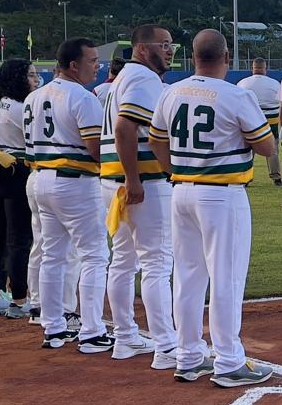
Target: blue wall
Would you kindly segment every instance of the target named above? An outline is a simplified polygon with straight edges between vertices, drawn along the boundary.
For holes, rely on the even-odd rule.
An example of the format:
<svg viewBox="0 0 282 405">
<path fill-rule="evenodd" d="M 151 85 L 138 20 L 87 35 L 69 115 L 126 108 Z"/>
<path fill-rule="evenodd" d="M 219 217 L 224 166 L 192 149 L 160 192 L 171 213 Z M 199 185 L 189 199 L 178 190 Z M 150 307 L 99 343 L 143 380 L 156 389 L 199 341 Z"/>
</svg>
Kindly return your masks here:
<svg viewBox="0 0 282 405">
<path fill-rule="evenodd" d="M 167 72 L 165 75 L 165 82 L 170 84 L 188 77 L 194 73 L 192 72 Z M 251 71 L 232 71 L 230 70 L 227 75 L 227 80 L 231 83 L 236 84 L 240 80 L 252 74 Z M 91 90 L 97 85 L 105 81 L 107 77 L 107 70 L 101 69 L 99 72 L 97 81 L 86 87 Z M 42 78 L 42 84 L 45 84 L 52 80 L 53 74 L 50 72 L 43 72 L 39 74 Z M 282 80 L 282 71 L 268 71 L 268 76 L 273 78 L 281 82 Z"/>
<path fill-rule="evenodd" d="M 231 83 L 236 84 L 242 79 L 251 75 L 253 73 L 250 71 L 233 71 L 229 70 L 227 75 L 226 80 Z M 165 82 L 169 83 L 170 84 L 188 77 L 194 73 L 195 72 L 167 72 L 165 75 Z M 282 81 L 282 71 L 268 71 L 268 76 L 277 80 L 280 82 Z"/>
</svg>

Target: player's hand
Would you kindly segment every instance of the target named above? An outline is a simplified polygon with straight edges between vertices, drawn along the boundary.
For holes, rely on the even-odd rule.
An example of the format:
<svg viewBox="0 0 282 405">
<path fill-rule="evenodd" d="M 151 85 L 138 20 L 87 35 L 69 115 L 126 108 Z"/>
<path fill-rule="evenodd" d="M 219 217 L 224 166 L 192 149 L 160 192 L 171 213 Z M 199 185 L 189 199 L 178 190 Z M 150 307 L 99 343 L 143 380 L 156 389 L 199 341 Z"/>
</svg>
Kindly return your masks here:
<svg viewBox="0 0 282 405">
<path fill-rule="evenodd" d="M 125 185 L 127 192 L 127 196 L 126 203 L 129 204 L 137 204 L 143 202 L 144 198 L 144 190 L 141 182 L 139 179 L 133 182 L 126 181 Z"/>
</svg>

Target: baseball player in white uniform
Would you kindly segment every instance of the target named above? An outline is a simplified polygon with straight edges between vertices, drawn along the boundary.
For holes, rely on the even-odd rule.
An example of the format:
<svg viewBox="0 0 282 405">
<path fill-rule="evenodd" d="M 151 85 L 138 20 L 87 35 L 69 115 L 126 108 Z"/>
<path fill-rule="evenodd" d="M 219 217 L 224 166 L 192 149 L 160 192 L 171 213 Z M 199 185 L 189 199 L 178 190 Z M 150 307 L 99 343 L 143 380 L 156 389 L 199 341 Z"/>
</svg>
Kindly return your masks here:
<svg viewBox="0 0 282 405">
<path fill-rule="evenodd" d="M 105 106 L 106 98 L 111 85 L 111 84 L 125 65 L 125 61 L 124 59 L 119 57 L 115 57 L 111 62 L 110 64 L 108 78 L 104 83 L 102 83 L 94 88 L 93 92 L 97 97 L 103 107 Z"/>
<path fill-rule="evenodd" d="M 116 341 L 112 357 L 118 360 L 155 351 L 154 359 L 151 367 L 157 369 L 174 368 L 176 363 L 176 334 L 173 326 L 170 278 L 172 270 L 171 224 L 170 220 L 171 186 L 168 182 L 148 143 L 148 128 L 157 100 L 163 89 L 159 75 L 168 69 L 173 55 L 173 46 L 170 32 L 155 25 L 146 25 L 136 28 L 132 36 L 133 54 L 132 61 L 128 62 L 112 84 L 106 101 L 101 141 L 101 165 L 102 191 L 108 208 L 117 190 L 121 185 L 125 185 L 127 193 L 127 204 L 129 216 L 129 223 L 123 222 L 113 239 L 113 258 L 109 269 L 108 284 L 108 295 L 112 311 Z M 137 256 L 142 270 L 141 287 L 149 328 L 153 341 L 138 335 L 138 326 L 134 319 L 134 308 L 136 260 Z"/>
<path fill-rule="evenodd" d="M 34 169 L 29 176 L 27 181 L 26 188 L 29 206 L 32 214 L 32 226 L 33 242 L 29 257 L 28 268 L 28 286 L 30 297 L 30 303 L 31 307 L 30 312 L 29 324 L 40 324 L 40 306 L 41 308 L 39 290 L 39 272 L 43 253 L 42 248 L 43 241 L 41 224 L 38 207 L 35 196 L 34 188 L 35 184 L 35 179 L 38 172 Z M 80 272 L 80 264 L 70 242 L 66 251 L 66 255 L 64 275 L 63 301 L 64 315 L 67 321 L 68 329 L 81 329 L 80 316 L 75 312 L 77 307 L 77 289 Z"/>
<path fill-rule="evenodd" d="M 269 176 L 273 181 L 276 186 L 282 186 L 280 161 L 279 154 L 279 132 L 278 128 L 279 124 L 279 114 L 280 104 L 279 100 L 280 84 L 278 81 L 267 76 L 267 65 L 265 59 L 261 58 L 256 58 L 253 62 L 252 71 L 253 75 L 243 79 L 237 83 L 239 87 L 253 91 L 258 98 L 259 104 L 267 119 L 271 127 L 272 132 L 275 138 L 275 153 L 270 157 L 266 158 L 269 172 Z"/>
<path fill-rule="evenodd" d="M 272 369 L 247 362 L 240 338 L 242 303 L 251 247 L 251 218 L 249 202 L 244 185 L 253 178 L 253 165 L 252 150 L 264 156 L 270 156 L 274 148 L 274 140 L 269 126 L 253 94 L 224 81 L 229 64 L 228 52 L 225 38 L 216 30 L 202 30 L 193 41 L 193 54 L 196 70 L 195 75 L 174 84 L 162 94 L 155 110 L 150 130 L 150 137 L 152 148 L 163 167 L 172 172 L 172 179 L 175 183 L 172 202 L 172 231 L 174 255 L 174 314 L 178 336 L 177 369 L 174 375 L 177 381 L 192 381 L 203 375 L 213 373 L 211 380 L 220 385 L 229 387 L 262 382 L 271 377 Z M 211 339 L 216 356 L 215 361 L 211 358 L 207 344 L 203 338 L 203 316 L 206 290 L 210 281 L 210 298 L 209 317 Z"/>
<path fill-rule="evenodd" d="M 99 176 L 99 145 L 103 110 L 97 98 L 82 86 L 95 80 L 99 68 L 98 53 L 92 41 L 86 38 L 75 38 L 62 42 L 56 55 L 60 66 L 60 72 L 57 78 L 39 90 L 37 94 L 26 99 L 24 105 L 25 116 L 24 121 L 26 144 L 26 158 L 37 172 L 34 189 L 42 226 L 43 246 L 43 257 L 40 270 L 39 283 L 41 306 L 41 323 L 45 330 L 43 348 L 59 348 L 66 342 L 73 342 L 77 337 L 78 331 L 68 331 L 63 306 L 64 264 L 69 238 L 81 263 L 81 274 L 79 283 L 80 307 L 82 326 L 79 333 L 79 350 L 84 353 L 93 353 L 110 350 L 113 346 L 115 340 L 106 336 L 106 329 L 102 319 L 106 278 L 107 255 L 106 246 L 105 211 L 101 195 Z"/>
</svg>

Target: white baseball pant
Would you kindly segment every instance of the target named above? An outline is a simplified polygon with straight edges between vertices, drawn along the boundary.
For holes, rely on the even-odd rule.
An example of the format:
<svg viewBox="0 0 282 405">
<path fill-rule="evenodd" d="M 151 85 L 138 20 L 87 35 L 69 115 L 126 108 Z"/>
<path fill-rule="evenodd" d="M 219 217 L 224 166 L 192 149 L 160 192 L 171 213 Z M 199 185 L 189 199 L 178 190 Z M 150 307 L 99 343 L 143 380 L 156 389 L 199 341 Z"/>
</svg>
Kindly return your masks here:
<svg viewBox="0 0 282 405">
<path fill-rule="evenodd" d="M 35 176 L 37 175 L 37 171 L 32 171 L 27 180 L 26 189 L 28 201 L 32 214 L 32 221 L 33 243 L 29 256 L 28 271 L 28 285 L 30 296 L 30 303 L 33 308 L 41 308 L 39 293 L 39 273 L 42 256 L 42 245 L 43 241 L 42 234 L 41 225 L 38 208 L 35 198 L 34 190 Z M 63 302 L 64 312 L 71 313 L 76 311 L 77 305 L 77 289 L 80 272 L 80 264 L 70 243 L 67 246 L 65 269 L 64 273 L 65 275 L 64 279 Z"/>
<path fill-rule="evenodd" d="M 144 201 L 140 204 L 128 206 L 129 223 L 122 222 L 120 227 L 113 239 L 113 257 L 109 269 L 107 290 L 115 327 L 114 333 L 118 343 L 125 344 L 135 343 L 138 332 L 138 326 L 134 319 L 135 280 L 137 256 L 142 270 L 141 289 L 150 333 L 155 343 L 155 351 L 164 351 L 176 347 L 176 333 L 173 325 L 172 312 L 172 298 L 170 280 L 173 263 L 171 240 L 171 185 L 164 180 L 152 180 L 143 182 L 145 194 Z M 107 207 L 109 207 L 117 189 L 123 184 L 114 181 L 102 179 L 102 193 Z"/>
<path fill-rule="evenodd" d="M 210 281 L 210 295 L 209 318 L 210 333 L 216 356 L 214 367 L 216 375 L 234 371 L 244 365 L 246 361 L 244 349 L 239 336 L 241 326 L 242 306 L 245 284 L 249 262 L 251 242 L 251 216 L 248 198 L 244 187 L 239 185 L 226 187 L 203 185 L 193 185 L 193 183 L 175 185 L 173 192 L 172 205 L 172 232 L 174 256 L 174 314 L 178 338 L 177 369 L 189 369 L 201 364 L 204 356 L 210 356 L 207 344 L 203 339 L 203 316 L 206 291 Z"/>
<path fill-rule="evenodd" d="M 57 177 L 57 170 L 42 170 L 37 174 L 34 188 L 42 226 L 43 244 L 43 257 L 41 265 L 39 280 L 39 287 L 41 302 L 41 313 L 42 325 L 46 330 L 46 334 L 54 334 L 66 330 L 66 321 L 63 315 L 63 291 L 66 248 L 70 238 L 81 264 L 81 274 L 79 284 L 81 320 L 82 326 L 79 335 L 80 340 L 88 339 L 106 333 L 106 328 L 102 320 L 106 282 L 106 267 L 108 263 L 108 252 L 105 223 L 105 208 L 101 196 L 101 189 L 99 177 L 82 176 L 78 178 Z"/>
</svg>

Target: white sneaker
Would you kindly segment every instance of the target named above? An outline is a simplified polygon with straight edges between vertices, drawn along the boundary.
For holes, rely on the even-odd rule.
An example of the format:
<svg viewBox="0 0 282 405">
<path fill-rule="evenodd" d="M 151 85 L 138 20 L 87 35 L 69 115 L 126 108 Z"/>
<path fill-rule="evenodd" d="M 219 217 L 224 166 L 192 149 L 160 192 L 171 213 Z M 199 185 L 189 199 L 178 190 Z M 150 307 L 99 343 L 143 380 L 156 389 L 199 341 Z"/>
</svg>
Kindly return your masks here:
<svg viewBox="0 0 282 405">
<path fill-rule="evenodd" d="M 150 353 L 154 352 L 154 344 L 153 340 L 139 335 L 137 341 L 132 344 L 120 344 L 116 342 L 114 346 L 112 357 L 114 359 L 125 359 L 133 357 L 137 355 Z"/>
<path fill-rule="evenodd" d="M 9 298 L 8 293 L 3 292 L 5 291 L 0 290 L 0 315 L 4 314 L 8 308 L 11 302 L 11 300 Z"/>
<path fill-rule="evenodd" d="M 159 370 L 171 369 L 175 369 L 176 367 L 176 348 L 173 348 L 171 351 L 167 352 L 155 352 L 152 364 L 151 363 L 151 368 Z"/>
<path fill-rule="evenodd" d="M 10 304 L 10 302 L 0 297 L 0 315 L 4 314 L 8 308 Z"/>
</svg>

